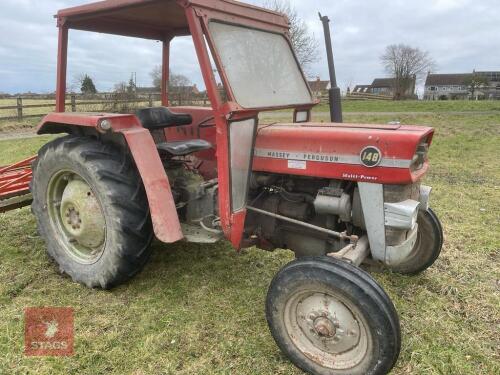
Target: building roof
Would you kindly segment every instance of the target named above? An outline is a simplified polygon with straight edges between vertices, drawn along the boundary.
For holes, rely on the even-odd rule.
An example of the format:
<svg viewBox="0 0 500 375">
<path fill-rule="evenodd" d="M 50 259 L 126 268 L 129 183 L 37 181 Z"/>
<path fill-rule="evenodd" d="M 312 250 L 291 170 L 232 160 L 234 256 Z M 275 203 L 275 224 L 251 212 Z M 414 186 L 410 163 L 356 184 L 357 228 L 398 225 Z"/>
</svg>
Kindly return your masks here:
<svg viewBox="0 0 500 375">
<path fill-rule="evenodd" d="M 425 86 L 438 86 L 459 85 L 464 85 L 466 79 L 472 75 L 467 73 L 465 74 L 428 74 L 426 81 Z"/>
<path fill-rule="evenodd" d="M 200 92 L 196 84 L 192 85 L 189 85 L 173 86 L 169 88 L 169 90 L 171 93 L 175 93 L 180 94 L 178 93 L 189 94 L 199 94 Z"/>
<path fill-rule="evenodd" d="M 482 72 L 478 71 L 473 72 L 478 75 L 486 77 L 489 81 L 498 82 L 500 82 L 500 71 L 484 71 Z"/>
<path fill-rule="evenodd" d="M 370 85 L 356 85 L 352 91 L 353 92 L 365 92 L 371 90 L 372 86 Z"/>
<path fill-rule="evenodd" d="M 318 79 L 314 81 L 309 81 L 308 83 L 310 87 L 313 92 L 325 91 L 328 90 L 328 87 L 330 83 L 330 81 L 325 81 Z"/>
<path fill-rule="evenodd" d="M 148 94 L 151 93 L 158 93 L 161 91 L 160 88 L 156 87 L 136 87 L 136 92 L 139 93 L 144 93 Z"/>
<path fill-rule="evenodd" d="M 394 88 L 395 84 L 395 78 L 375 78 L 371 86 L 373 88 Z M 415 77 L 411 80 L 416 82 L 416 77 Z"/>
<path fill-rule="evenodd" d="M 393 78 L 375 78 L 371 86 L 373 88 L 390 88 L 394 87 L 395 79 Z"/>
</svg>

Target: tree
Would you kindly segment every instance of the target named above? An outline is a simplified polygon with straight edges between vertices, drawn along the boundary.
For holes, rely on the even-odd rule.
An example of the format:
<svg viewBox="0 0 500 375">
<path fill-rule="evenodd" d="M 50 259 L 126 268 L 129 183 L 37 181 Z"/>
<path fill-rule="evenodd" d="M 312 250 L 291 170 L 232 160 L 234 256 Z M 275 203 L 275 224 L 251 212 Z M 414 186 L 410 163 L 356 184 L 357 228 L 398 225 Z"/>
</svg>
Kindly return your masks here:
<svg viewBox="0 0 500 375">
<path fill-rule="evenodd" d="M 193 83 L 185 76 L 180 74 L 176 74 L 171 71 L 169 73 L 169 89 L 172 89 L 174 87 L 189 86 Z M 161 66 L 157 66 L 151 71 L 150 75 L 153 81 L 153 85 L 158 89 L 161 89 L 162 75 L 162 70 Z"/>
<path fill-rule="evenodd" d="M 114 92 L 122 94 L 123 93 L 127 93 L 127 88 L 128 86 L 126 82 L 120 82 L 114 85 Z"/>
<path fill-rule="evenodd" d="M 477 90 L 488 85 L 489 83 L 486 77 L 482 75 L 478 74 L 474 72 L 474 73 L 468 76 L 464 81 L 464 83 L 467 87 L 471 95 L 471 98 L 474 99 L 475 94 Z"/>
<path fill-rule="evenodd" d="M 269 9 L 287 15 L 290 25 L 290 35 L 292 44 L 300 64 L 305 72 L 309 75 L 309 70 L 312 64 L 319 60 L 319 52 L 318 54 L 319 45 L 314 35 L 310 33 L 307 25 L 299 16 L 295 8 L 291 4 L 289 0 L 265 0 L 263 6 Z"/>
<path fill-rule="evenodd" d="M 162 67 L 160 66 L 155 66 L 151 72 L 150 71 L 150 75 L 152 79 L 153 86 L 158 89 L 161 89 L 162 75 Z"/>
<path fill-rule="evenodd" d="M 409 90 L 416 80 L 421 80 L 425 74 L 433 69 L 435 65 L 434 60 L 430 57 L 428 52 L 403 44 L 391 45 L 387 46 L 385 52 L 381 57 L 381 61 L 386 71 L 391 75 L 394 80 L 394 99 L 400 99 L 404 98 Z"/>
<path fill-rule="evenodd" d="M 134 78 L 132 75 L 131 77 L 128 84 L 126 88 L 127 93 L 130 94 L 135 94 L 137 88 L 135 83 Z"/>
<path fill-rule="evenodd" d="M 97 90 L 95 86 L 91 77 L 86 74 L 82 77 L 81 84 L 81 92 L 86 95 L 96 94 Z"/>
</svg>

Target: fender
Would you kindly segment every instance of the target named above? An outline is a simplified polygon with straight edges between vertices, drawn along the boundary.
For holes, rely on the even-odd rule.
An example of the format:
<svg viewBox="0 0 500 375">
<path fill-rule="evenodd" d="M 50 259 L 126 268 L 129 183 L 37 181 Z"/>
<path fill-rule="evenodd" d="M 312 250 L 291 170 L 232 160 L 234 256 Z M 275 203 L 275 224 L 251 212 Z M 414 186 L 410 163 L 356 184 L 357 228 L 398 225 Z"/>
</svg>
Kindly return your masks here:
<svg viewBox="0 0 500 375">
<path fill-rule="evenodd" d="M 144 184 L 149 204 L 155 235 L 161 242 L 172 243 L 184 238 L 168 178 L 164 169 L 151 134 L 148 130 L 143 128 L 140 122 L 135 115 L 107 114 L 51 113 L 44 118 L 37 128 L 37 134 L 74 133 L 76 129 L 88 128 L 93 129 L 103 135 L 111 133 L 121 133 L 126 141 Z"/>
</svg>

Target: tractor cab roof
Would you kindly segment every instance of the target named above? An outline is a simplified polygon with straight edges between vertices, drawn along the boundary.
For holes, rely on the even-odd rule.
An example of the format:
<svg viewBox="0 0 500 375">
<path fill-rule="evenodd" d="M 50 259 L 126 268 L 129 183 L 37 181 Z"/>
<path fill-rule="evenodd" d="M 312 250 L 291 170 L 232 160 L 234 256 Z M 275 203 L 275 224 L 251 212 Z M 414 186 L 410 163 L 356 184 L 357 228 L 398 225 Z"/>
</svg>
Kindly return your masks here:
<svg viewBox="0 0 500 375">
<path fill-rule="evenodd" d="M 225 18 L 230 17 L 236 23 L 242 20 L 257 22 L 286 32 L 289 26 L 287 18 L 283 15 L 269 10 L 231 0 L 107 0 L 61 10 L 56 14 L 59 24 L 65 24 L 68 28 L 89 31 L 148 39 L 161 40 L 177 36 L 190 35 L 185 9 L 192 6 L 201 11 L 205 11 L 212 14 L 224 14 Z"/>
</svg>

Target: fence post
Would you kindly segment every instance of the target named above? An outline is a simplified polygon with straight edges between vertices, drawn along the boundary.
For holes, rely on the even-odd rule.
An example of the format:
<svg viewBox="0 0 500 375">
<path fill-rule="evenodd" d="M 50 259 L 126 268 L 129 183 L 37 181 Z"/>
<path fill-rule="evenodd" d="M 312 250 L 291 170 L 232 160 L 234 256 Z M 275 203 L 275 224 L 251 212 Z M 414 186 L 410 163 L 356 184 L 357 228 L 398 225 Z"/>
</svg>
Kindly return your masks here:
<svg viewBox="0 0 500 375">
<path fill-rule="evenodd" d="M 23 118 L 23 106 L 22 99 L 23 98 L 19 97 L 17 99 L 17 117 L 20 122 Z"/>
<path fill-rule="evenodd" d="M 76 97 L 73 93 L 71 96 L 71 108 L 72 112 L 76 112 Z"/>
<path fill-rule="evenodd" d="M 153 98 L 151 92 L 148 96 L 149 103 L 149 107 L 153 107 Z"/>
</svg>

